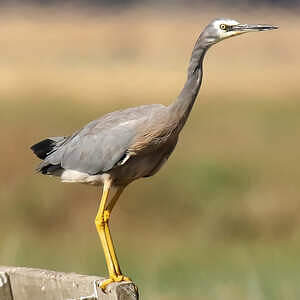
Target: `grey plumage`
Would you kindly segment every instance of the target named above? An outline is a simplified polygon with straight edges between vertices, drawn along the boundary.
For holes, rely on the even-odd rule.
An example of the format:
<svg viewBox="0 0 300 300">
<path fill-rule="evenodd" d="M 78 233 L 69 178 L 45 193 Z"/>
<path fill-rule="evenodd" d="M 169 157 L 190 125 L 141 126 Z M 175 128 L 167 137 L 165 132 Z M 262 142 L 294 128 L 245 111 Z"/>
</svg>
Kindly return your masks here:
<svg viewBox="0 0 300 300">
<path fill-rule="evenodd" d="M 103 173 L 121 165 L 118 164 L 127 154 L 135 156 L 135 145 L 137 145 L 140 138 L 147 135 L 153 135 L 154 131 L 151 131 L 154 125 L 158 121 L 163 122 L 169 115 L 169 111 L 167 107 L 158 104 L 136 107 L 110 113 L 99 119 L 91 122 L 68 138 L 50 138 L 32 146 L 32 150 L 39 156 L 40 148 L 44 149 L 49 152 L 40 157 L 45 159 L 39 166 L 38 170 L 45 174 L 53 175 L 58 168 L 75 170 L 93 175 Z M 153 137 L 147 148 L 155 147 L 155 144 L 159 144 L 161 137 Z M 51 141 L 50 145 L 43 143 L 46 141 Z M 143 149 L 146 153 L 147 149 Z"/>
</svg>

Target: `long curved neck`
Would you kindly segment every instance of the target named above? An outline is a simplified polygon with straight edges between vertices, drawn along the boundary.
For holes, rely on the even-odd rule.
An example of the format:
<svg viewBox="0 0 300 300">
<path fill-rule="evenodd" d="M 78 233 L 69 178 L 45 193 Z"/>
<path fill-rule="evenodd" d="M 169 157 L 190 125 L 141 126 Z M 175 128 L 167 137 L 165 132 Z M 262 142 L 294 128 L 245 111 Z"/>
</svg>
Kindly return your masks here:
<svg viewBox="0 0 300 300">
<path fill-rule="evenodd" d="M 187 79 L 183 88 L 181 92 L 175 101 L 169 107 L 171 111 L 171 115 L 175 117 L 178 122 L 178 128 L 180 132 L 185 123 L 187 119 L 192 108 L 199 91 L 201 85 L 202 79 L 202 65 L 204 56 L 206 52 L 209 47 L 202 39 L 202 35 L 200 35 L 193 49 L 188 69 L 187 75 Z"/>
</svg>

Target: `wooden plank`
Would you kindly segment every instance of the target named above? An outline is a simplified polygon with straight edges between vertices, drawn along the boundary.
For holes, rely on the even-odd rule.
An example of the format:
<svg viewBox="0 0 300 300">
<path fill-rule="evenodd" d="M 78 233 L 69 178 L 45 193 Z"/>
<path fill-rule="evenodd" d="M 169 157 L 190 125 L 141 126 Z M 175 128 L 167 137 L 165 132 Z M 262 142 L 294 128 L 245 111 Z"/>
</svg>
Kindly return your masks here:
<svg viewBox="0 0 300 300">
<path fill-rule="evenodd" d="M 10 283 L 9 279 L 9 275 L 5 272 L 0 272 L 0 299 L 3 300 L 13 300 L 12 296 Z"/>
<path fill-rule="evenodd" d="M 63 300 L 134 300 L 138 300 L 138 293 L 134 284 L 133 283 L 123 282 L 110 284 L 107 288 L 105 294 L 98 285 L 104 280 L 104 278 L 93 276 L 89 276 L 72 273 L 64 273 L 38 269 L 14 267 L 0 267 L 0 272 L 8 274 L 13 300 Z M 12 300 L 9 298 L 2 298 L 6 300 Z"/>
</svg>

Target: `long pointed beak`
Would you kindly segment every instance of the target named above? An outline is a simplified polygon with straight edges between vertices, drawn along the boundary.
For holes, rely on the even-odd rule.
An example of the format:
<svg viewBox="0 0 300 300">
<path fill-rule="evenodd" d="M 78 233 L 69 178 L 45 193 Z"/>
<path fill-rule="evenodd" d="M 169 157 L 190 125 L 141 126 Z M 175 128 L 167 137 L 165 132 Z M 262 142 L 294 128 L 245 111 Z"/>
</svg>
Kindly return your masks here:
<svg viewBox="0 0 300 300">
<path fill-rule="evenodd" d="M 239 24 L 231 26 L 230 30 L 232 31 L 236 31 L 241 33 L 245 32 L 256 31 L 263 31 L 277 29 L 280 27 L 271 25 L 264 24 Z"/>
</svg>

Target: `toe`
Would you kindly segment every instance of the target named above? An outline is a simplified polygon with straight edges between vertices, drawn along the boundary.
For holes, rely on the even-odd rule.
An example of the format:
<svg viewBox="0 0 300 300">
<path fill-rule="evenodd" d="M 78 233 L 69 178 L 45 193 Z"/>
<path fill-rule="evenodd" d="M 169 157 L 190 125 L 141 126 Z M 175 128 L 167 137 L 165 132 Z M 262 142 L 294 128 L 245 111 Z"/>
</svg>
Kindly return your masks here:
<svg viewBox="0 0 300 300">
<path fill-rule="evenodd" d="M 112 283 L 115 282 L 120 282 L 124 281 L 131 282 L 133 281 L 128 277 L 121 275 L 117 275 L 119 276 L 114 276 L 101 282 L 102 283 L 98 286 L 103 290 L 101 291 L 105 292 L 107 286 Z"/>
<path fill-rule="evenodd" d="M 110 277 L 109 279 L 102 281 L 100 285 L 99 286 L 102 290 L 104 293 L 106 289 L 106 287 L 111 283 L 115 281 L 111 278 Z"/>
</svg>

